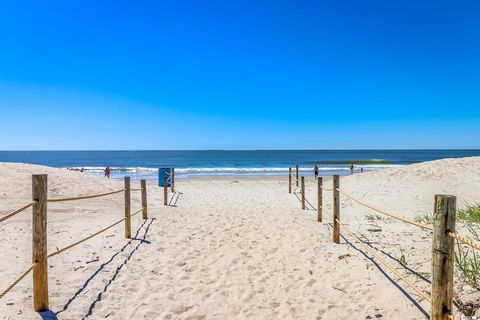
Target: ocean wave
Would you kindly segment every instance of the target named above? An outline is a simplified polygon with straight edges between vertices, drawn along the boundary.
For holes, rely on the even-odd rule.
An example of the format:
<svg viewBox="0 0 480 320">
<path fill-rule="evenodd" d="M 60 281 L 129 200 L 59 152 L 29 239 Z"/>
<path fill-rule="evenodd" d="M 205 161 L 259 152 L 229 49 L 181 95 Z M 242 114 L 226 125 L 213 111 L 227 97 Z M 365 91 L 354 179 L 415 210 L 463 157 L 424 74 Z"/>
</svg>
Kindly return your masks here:
<svg viewBox="0 0 480 320">
<path fill-rule="evenodd" d="M 210 175 L 214 176 L 229 175 L 288 175 L 289 167 L 192 167 L 190 168 L 175 168 L 176 175 L 180 177 L 185 176 L 206 176 Z M 149 177 L 155 177 L 158 172 L 158 168 L 146 167 L 110 167 L 112 175 L 121 176 L 127 175 Z M 348 166 L 320 166 L 319 171 L 323 174 L 327 173 L 332 174 L 345 174 L 351 171 Z M 397 164 L 369 164 L 360 166 L 353 166 L 357 173 L 362 167 L 364 171 L 369 171 L 402 166 Z M 89 167 L 69 167 L 68 170 L 80 171 L 82 170 L 88 173 L 97 174 L 103 174 L 105 167 Z M 299 167 L 299 172 L 303 174 L 313 174 L 313 167 L 305 167 Z M 294 166 L 291 171 L 295 172 Z"/>
</svg>

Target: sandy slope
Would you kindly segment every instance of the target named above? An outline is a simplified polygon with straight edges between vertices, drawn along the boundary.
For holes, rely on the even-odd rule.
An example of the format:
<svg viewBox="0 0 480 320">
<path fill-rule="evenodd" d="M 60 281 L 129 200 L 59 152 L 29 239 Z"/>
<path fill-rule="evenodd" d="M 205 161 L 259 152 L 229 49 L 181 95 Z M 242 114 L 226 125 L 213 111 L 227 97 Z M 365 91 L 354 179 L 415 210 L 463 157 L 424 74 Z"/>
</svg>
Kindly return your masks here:
<svg viewBox="0 0 480 320">
<path fill-rule="evenodd" d="M 288 194 L 286 179 L 199 179 L 178 181 L 176 206 L 163 207 L 162 192 L 153 184 L 149 184 L 149 209 L 151 219 L 143 222 L 140 216 L 134 217 L 133 229 L 136 236 L 131 242 L 123 238 L 123 225 L 118 226 L 90 241 L 50 260 L 49 277 L 51 307 L 59 319 L 373 319 L 425 319 L 422 307 L 428 312 L 430 306 L 401 283 L 402 291 L 359 251 L 344 241 L 338 246 L 331 242 L 330 214 L 331 194 L 325 193 L 325 223 L 315 223 L 316 213 L 312 210 L 301 211 L 297 196 Z M 341 188 L 374 204 L 412 218 L 431 211 L 434 193 L 450 193 L 459 196 L 459 203 L 480 201 L 480 158 L 443 160 L 341 178 Z M 416 228 L 386 219 L 365 219 L 370 212 L 342 198 L 342 221 L 349 224 L 352 229 L 372 241 L 373 246 L 391 254 L 387 259 L 404 272 L 394 259 L 405 253 L 409 267 L 421 272 L 430 271 L 430 235 Z M 48 173 L 50 197 L 87 194 L 122 188 L 122 183 L 64 170 L 21 164 L 0 164 L 0 215 L 31 200 L 31 173 Z M 49 204 L 49 253 L 123 217 L 123 194 L 118 194 L 99 200 Z M 30 265 L 31 236 L 30 211 L 0 224 L 3 258 L 0 262 L 0 289 L 5 288 L 16 275 Z M 32 309 L 30 275 L 0 302 L 0 319 L 41 319 Z M 474 299 L 478 291 L 457 281 L 457 289 L 463 300 Z M 307 198 L 312 205 L 316 205 L 314 181 L 310 177 L 307 181 Z M 408 277 L 428 291 L 428 283 L 413 276 Z M 132 196 L 134 210 L 139 207 L 139 193 Z"/>
</svg>

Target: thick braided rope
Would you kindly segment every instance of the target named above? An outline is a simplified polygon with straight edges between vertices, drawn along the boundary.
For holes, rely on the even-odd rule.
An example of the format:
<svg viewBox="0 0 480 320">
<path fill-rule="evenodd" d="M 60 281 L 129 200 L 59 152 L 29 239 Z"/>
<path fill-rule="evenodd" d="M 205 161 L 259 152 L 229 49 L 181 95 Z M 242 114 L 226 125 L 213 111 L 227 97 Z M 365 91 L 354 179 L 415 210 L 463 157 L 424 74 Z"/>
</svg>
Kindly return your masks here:
<svg viewBox="0 0 480 320">
<path fill-rule="evenodd" d="M 70 201 L 77 200 L 88 199 L 93 198 L 106 196 L 122 192 L 126 190 L 127 189 L 122 189 L 115 191 L 106 193 L 91 195 L 75 197 L 66 198 L 48 199 L 47 202 L 57 202 Z"/>
<path fill-rule="evenodd" d="M 292 172 L 293 173 L 288 173 L 292 176 L 293 180 L 298 181 L 300 180 L 296 178 L 296 174 Z"/>
<path fill-rule="evenodd" d="M 341 190 L 341 189 L 337 188 L 337 192 L 338 191 L 345 196 L 350 199 L 362 205 L 378 212 L 386 215 L 390 217 L 421 228 L 429 231 L 433 231 L 433 228 L 427 225 L 410 220 L 403 217 L 386 211 L 369 204 L 357 199 Z"/>
<path fill-rule="evenodd" d="M 34 201 L 30 203 L 18 209 L 17 209 L 10 213 L 0 218 L 0 222 L 4 221 L 27 209 L 35 204 L 38 201 Z"/>
<path fill-rule="evenodd" d="M 325 188 L 324 186 L 320 186 L 321 189 L 325 191 L 333 191 L 333 188 Z"/>
<path fill-rule="evenodd" d="M 126 219 L 124 218 L 110 225 L 91 235 L 74 243 L 56 251 L 52 253 L 47 256 L 49 258 L 59 254 L 69 249 L 86 241 L 98 235 L 103 232 L 104 232 L 120 223 Z"/>
<path fill-rule="evenodd" d="M 466 237 L 461 236 L 453 232 L 448 232 L 447 235 L 464 243 L 476 249 L 479 249 L 480 251 L 480 243 L 474 241 Z"/>
<path fill-rule="evenodd" d="M 431 301 L 430 296 L 422 290 L 416 286 L 402 275 L 391 265 L 387 262 L 379 255 L 366 244 L 355 234 L 346 226 L 342 223 L 342 228 L 360 243 L 364 248 L 367 251 L 371 254 L 380 262 L 392 272 L 396 275 L 415 291 L 427 301 Z M 334 220 L 340 224 L 340 221 L 337 219 Z"/>
<path fill-rule="evenodd" d="M 127 218 L 122 218 L 122 219 L 104 228 L 93 234 L 74 243 L 70 245 L 56 251 L 52 253 L 47 256 L 49 258 L 53 256 L 57 255 L 65 251 L 82 243 L 100 234 L 117 225 L 126 219 Z M 141 209 L 132 214 L 131 213 L 131 217 L 139 213 L 143 210 L 143 206 Z"/>
<path fill-rule="evenodd" d="M 34 263 L 15 280 L 12 284 L 0 293 L 0 299 L 4 297 L 7 293 L 17 285 L 24 277 L 28 275 L 28 273 L 32 270 L 35 265 L 35 263 Z"/>
<path fill-rule="evenodd" d="M 132 217 L 138 214 L 143 211 L 144 207 L 141 208 L 141 209 L 130 215 Z"/>
</svg>

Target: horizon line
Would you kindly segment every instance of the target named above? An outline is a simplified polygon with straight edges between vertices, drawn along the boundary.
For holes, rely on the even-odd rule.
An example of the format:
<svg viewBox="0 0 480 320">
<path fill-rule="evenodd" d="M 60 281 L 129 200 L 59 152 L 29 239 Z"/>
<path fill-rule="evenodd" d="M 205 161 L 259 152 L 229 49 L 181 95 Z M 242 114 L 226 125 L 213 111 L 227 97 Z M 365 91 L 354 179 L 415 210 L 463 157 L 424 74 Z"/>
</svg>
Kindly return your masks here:
<svg viewBox="0 0 480 320">
<path fill-rule="evenodd" d="M 159 151 L 196 151 L 201 152 L 220 151 L 224 152 L 247 151 L 447 151 L 451 150 L 464 151 L 480 151 L 480 148 L 366 148 L 364 149 L 30 149 L 8 150 L 0 150 L 0 152 L 118 152 Z"/>
</svg>

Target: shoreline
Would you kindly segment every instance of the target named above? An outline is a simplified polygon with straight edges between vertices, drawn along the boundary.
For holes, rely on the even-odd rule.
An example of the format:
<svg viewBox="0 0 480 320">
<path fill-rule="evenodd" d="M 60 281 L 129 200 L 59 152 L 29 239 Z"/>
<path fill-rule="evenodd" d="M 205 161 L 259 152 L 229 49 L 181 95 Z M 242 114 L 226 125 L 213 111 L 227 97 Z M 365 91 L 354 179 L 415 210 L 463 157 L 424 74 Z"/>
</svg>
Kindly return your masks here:
<svg viewBox="0 0 480 320">
<path fill-rule="evenodd" d="M 232 178 L 236 177 L 240 179 L 247 178 L 256 178 L 265 177 L 266 179 L 288 177 L 289 171 L 289 167 L 281 168 L 194 168 L 179 168 L 175 167 L 175 175 L 177 179 L 195 179 L 208 178 L 212 179 L 216 177 L 220 178 L 224 177 L 228 178 Z M 111 167 L 111 179 L 121 180 L 125 176 L 129 176 L 134 180 L 145 179 L 149 181 L 158 179 L 158 169 L 152 168 L 137 169 L 127 168 L 116 169 Z M 319 168 L 319 176 L 331 176 L 336 175 L 347 176 L 352 174 L 349 167 L 343 168 Z M 392 168 L 399 168 L 405 165 L 388 165 L 390 166 L 370 167 L 354 167 L 354 174 L 359 174 Z M 82 172 L 80 169 L 62 168 L 71 171 L 83 173 L 95 176 L 103 176 L 103 170 L 97 169 L 86 169 Z M 313 167 L 299 167 L 299 176 L 314 177 Z M 293 167 L 293 173 L 296 167 Z"/>
</svg>

